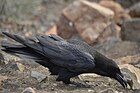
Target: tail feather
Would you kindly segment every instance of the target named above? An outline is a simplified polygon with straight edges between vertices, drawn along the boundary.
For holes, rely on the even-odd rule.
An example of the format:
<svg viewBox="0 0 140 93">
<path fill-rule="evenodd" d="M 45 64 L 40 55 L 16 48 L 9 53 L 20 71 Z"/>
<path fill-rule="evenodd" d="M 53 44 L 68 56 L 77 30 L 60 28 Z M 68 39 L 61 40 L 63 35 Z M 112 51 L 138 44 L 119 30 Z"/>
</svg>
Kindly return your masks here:
<svg viewBox="0 0 140 93">
<path fill-rule="evenodd" d="M 31 49 L 35 49 L 33 50 L 36 51 L 41 54 L 44 54 L 42 52 L 42 48 L 37 42 L 35 43 L 36 42 L 32 40 L 27 38 L 25 39 L 20 36 L 16 35 L 13 35 L 6 32 L 2 32 L 3 34 L 11 38 L 21 44 Z"/>
<path fill-rule="evenodd" d="M 5 48 L 9 48 L 11 47 L 14 48 L 23 47 L 25 46 L 21 44 L 16 42 L 11 42 L 13 43 L 6 41 L 2 41 L 1 44 L 1 46 Z"/>
<path fill-rule="evenodd" d="M 56 35 L 52 34 L 49 36 L 49 37 L 57 41 L 66 41 L 64 39 Z"/>
<path fill-rule="evenodd" d="M 11 38 L 20 43 L 24 45 L 26 43 L 24 42 L 25 40 L 19 36 L 10 34 L 6 32 L 2 32 L 3 34 Z"/>
<path fill-rule="evenodd" d="M 22 57 L 22 56 L 26 58 L 32 59 L 36 61 L 38 61 L 44 59 L 44 58 L 41 54 L 37 53 L 36 52 L 32 50 L 27 47 L 26 47 L 23 45 L 17 43 L 3 42 L 2 41 L 1 46 L 5 48 L 3 49 L 1 49 L 1 50 L 6 52 L 12 54 Z"/>
<path fill-rule="evenodd" d="M 1 42 L 1 46 L 5 49 L 1 49 L 4 51 L 8 53 L 13 54 L 19 56 L 23 56 L 27 58 L 32 59 L 36 61 L 38 60 L 42 60 L 44 59 L 44 55 L 43 57 L 41 50 L 42 48 L 38 45 L 36 44 L 39 44 L 34 42 L 36 41 L 27 38 L 25 39 L 17 35 L 13 35 L 6 32 L 2 32 L 3 34 L 15 40 L 16 41 L 17 41 L 16 43 L 12 42 L 6 42 L 8 41 L 4 42 L 6 41 Z"/>
</svg>

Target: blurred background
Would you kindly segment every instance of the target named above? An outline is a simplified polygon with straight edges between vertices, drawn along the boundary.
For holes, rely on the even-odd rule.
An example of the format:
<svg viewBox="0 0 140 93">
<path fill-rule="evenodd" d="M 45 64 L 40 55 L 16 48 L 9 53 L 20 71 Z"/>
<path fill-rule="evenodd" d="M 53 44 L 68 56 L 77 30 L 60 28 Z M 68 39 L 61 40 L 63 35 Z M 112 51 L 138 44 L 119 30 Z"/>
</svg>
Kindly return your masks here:
<svg viewBox="0 0 140 93">
<path fill-rule="evenodd" d="M 0 51 L 0 90 L 3 93 L 24 93 L 27 87 L 33 87 L 28 89 L 38 93 L 51 93 L 65 93 L 70 92 L 77 93 L 81 92 L 86 93 L 121 93 L 140 93 L 140 0 L 0 0 L 0 41 L 7 40 L 7 38 L 1 34 L 2 31 L 6 31 L 13 34 L 17 34 L 28 37 L 34 37 L 38 35 L 45 35 L 54 34 L 58 35 L 67 40 L 72 39 L 76 39 L 84 41 L 103 54 L 112 59 L 122 68 L 122 72 L 129 78 L 131 78 L 134 82 L 134 86 L 132 87 L 136 90 L 131 91 L 125 90 L 120 88 L 117 82 L 113 81 L 113 83 L 106 83 L 111 82 L 109 78 L 100 77 L 95 75 L 82 75 L 83 79 L 93 81 L 91 84 L 94 87 L 83 89 L 78 89 L 74 87 L 66 87 L 66 86 L 55 82 L 48 79 L 43 81 L 45 77 L 49 78 L 48 72 L 45 68 L 34 63 L 30 63 L 30 61 L 25 59 L 23 60 L 18 58 L 14 56 L 8 55 Z M 91 77 L 98 78 L 93 80 Z M 41 75 L 41 79 L 37 77 Z M 114 92 L 108 92 L 112 90 Z"/>
</svg>

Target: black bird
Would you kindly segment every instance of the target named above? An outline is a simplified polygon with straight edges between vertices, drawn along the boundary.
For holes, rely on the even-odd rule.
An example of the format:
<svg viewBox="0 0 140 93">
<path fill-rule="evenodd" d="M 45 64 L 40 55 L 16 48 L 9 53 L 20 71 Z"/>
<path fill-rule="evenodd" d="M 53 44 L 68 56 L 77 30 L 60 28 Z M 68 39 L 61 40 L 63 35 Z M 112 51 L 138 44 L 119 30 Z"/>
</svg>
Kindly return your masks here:
<svg viewBox="0 0 140 93">
<path fill-rule="evenodd" d="M 39 36 L 38 35 L 37 40 L 27 38 L 22 38 L 21 36 L 15 35 L 10 34 L 6 32 L 3 32 L 3 34 L 13 39 L 19 43 L 9 42 L 2 42 L 1 45 L 4 49 L 2 49 L 3 51 L 16 55 L 22 55 L 26 58 L 32 59 L 34 60 L 41 65 L 48 68 L 51 73 L 51 75 L 58 75 L 56 81 L 62 81 L 66 84 L 70 84 L 71 83 L 70 78 L 71 78 L 83 73 L 95 73 L 99 75 L 105 76 L 116 79 L 125 89 L 127 87 L 128 81 L 123 75 L 120 70 L 117 64 L 112 60 L 106 57 L 95 50 L 90 46 L 86 43 L 82 41 L 73 40 L 67 41 L 56 35 L 51 35 L 49 36 L 45 35 Z"/>
</svg>

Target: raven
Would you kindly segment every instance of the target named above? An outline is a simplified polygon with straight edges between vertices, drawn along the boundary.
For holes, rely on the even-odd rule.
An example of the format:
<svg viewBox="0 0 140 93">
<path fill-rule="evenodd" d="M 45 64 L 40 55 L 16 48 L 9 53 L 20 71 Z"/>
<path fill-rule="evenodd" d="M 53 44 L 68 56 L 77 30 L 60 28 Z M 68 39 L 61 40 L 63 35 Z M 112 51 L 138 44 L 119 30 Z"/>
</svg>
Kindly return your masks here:
<svg viewBox="0 0 140 93">
<path fill-rule="evenodd" d="M 36 40 L 29 38 L 26 37 L 24 38 L 18 35 L 8 34 L 10 33 L 4 32 L 3 33 L 3 34 L 18 42 L 19 43 L 9 42 L 2 42 L 1 45 L 3 48 L 2 50 L 8 53 L 20 56 L 21 55 L 26 58 L 32 59 L 34 60 L 41 65 L 48 68 L 52 76 L 53 75 L 58 75 L 56 81 L 63 81 L 63 83 L 68 84 L 70 84 L 71 83 L 70 78 L 74 77 L 80 74 L 87 73 L 95 73 L 99 75 L 105 76 L 116 79 L 125 89 L 127 86 L 128 83 L 129 85 L 128 79 L 125 78 L 121 72 L 117 64 L 112 60 L 106 57 L 100 53 L 95 50 L 94 49 L 94 48 L 90 46 L 86 43 L 82 41 L 75 40 L 71 40 L 67 41 L 60 37 L 56 35 L 43 35 L 35 37 L 37 38 Z"/>
</svg>

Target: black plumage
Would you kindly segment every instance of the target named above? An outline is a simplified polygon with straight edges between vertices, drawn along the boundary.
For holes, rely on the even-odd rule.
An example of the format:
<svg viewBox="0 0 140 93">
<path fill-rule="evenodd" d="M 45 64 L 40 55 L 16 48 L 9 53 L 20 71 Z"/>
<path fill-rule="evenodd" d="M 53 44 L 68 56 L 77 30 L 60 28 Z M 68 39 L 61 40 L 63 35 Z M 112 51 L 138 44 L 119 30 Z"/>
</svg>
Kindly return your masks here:
<svg viewBox="0 0 140 93">
<path fill-rule="evenodd" d="M 95 73 L 100 75 L 105 76 L 116 79 L 123 87 L 127 87 L 127 84 L 128 82 L 122 74 L 119 68 L 116 63 L 112 60 L 106 57 L 95 50 L 90 46 L 86 43 L 82 41 L 73 40 L 67 41 L 58 36 L 54 35 L 46 36 L 48 35 L 39 36 L 38 35 L 37 40 L 35 40 L 27 38 L 23 38 L 17 35 L 13 35 L 6 32 L 3 32 L 3 34 L 13 39 L 19 43 L 7 42 L 2 42 L 1 45 L 4 49 L 2 49 L 3 51 L 16 55 L 21 55 L 24 57 L 35 60 L 36 62 L 45 67 L 49 68 L 49 70 L 51 73 L 51 75 L 58 75 L 57 79 L 55 80 L 59 81 L 63 81 L 64 83 L 69 84 L 71 83 L 70 78 L 71 78 L 83 73 Z"/>
</svg>

